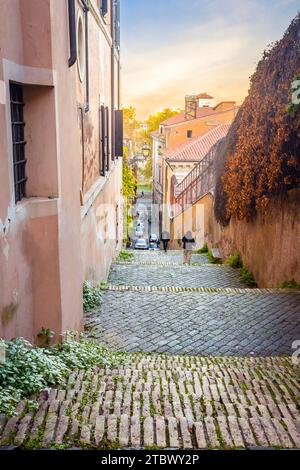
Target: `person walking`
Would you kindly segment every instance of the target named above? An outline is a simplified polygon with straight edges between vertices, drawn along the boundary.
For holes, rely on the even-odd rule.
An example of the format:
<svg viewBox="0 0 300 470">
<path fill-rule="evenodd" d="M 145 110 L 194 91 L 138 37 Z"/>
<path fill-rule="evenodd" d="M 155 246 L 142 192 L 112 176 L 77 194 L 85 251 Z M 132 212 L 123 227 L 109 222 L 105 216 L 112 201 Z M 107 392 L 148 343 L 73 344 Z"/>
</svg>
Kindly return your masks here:
<svg viewBox="0 0 300 470">
<path fill-rule="evenodd" d="M 195 243 L 195 239 L 194 239 L 192 234 L 191 231 L 188 231 L 184 236 L 182 239 L 183 246 L 184 252 L 184 264 L 190 264 L 190 262 L 193 250 Z"/>
<path fill-rule="evenodd" d="M 163 248 L 165 253 L 167 253 L 168 245 L 168 244 L 170 240 L 170 236 L 169 232 L 165 231 L 164 232 L 163 230 L 161 239 L 163 243 Z"/>
</svg>

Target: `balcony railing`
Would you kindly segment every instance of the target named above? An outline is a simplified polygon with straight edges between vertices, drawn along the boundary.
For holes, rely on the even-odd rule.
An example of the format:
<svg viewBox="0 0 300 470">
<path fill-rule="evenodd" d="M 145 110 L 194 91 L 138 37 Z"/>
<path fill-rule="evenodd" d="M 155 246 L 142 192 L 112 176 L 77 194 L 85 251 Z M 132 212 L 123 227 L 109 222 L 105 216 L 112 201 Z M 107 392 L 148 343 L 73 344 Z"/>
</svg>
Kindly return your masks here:
<svg viewBox="0 0 300 470">
<path fill-rule="evenodd" d="M 194 168 L 175 189 L 174 217 L 184 211 L 184 208 L 193 204 L 215 187 L 215 158 L 221 144 L 223 143 L 224 139 L 220 139 L 210 150 L 206 155 Z"/>
</svg>

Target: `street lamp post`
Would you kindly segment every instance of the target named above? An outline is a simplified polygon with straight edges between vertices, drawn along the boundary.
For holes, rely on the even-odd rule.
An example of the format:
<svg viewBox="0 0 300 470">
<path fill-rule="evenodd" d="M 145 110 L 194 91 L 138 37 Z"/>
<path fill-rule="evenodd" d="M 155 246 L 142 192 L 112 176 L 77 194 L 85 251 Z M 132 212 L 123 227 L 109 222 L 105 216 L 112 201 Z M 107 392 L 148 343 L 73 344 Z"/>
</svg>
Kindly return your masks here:
<svg viewBox="0 0 300 470">
<path fill-rule="evenodd" d="M 151 148 L 147 143 L 148 142 L 145 142 L 142 148 L 142 153 L 145 159 L 146 159 L 150 156 Z"/>
</svg>

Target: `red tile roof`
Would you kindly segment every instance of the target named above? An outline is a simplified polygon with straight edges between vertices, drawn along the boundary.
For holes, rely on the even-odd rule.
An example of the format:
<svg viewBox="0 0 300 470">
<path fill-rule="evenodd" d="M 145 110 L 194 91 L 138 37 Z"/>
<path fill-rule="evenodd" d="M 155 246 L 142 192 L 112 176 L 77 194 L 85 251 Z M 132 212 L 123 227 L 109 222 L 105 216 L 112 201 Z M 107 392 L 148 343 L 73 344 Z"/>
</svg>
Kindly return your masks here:
<svg viewBox="0 0 300 470">
<path fill-rule="evenodd" d="M 207 154 L 212 146 L 218 141 L 227 135 L 230 125 L 228 124 L 223 124 L 214 128 L 205 134 L 199 137 L 197 137 L 186 143 L 174 149 L 167 150 L 164 154 L 165 158 L 169 161 L 201 161 L 203 157 Z"/>
<path fill-rule="evenodd" d="M 178 124 L 183 122 L 188 121 L 185 117 L 185 111 L 183 111 L 178 114 L 171 117 L 161 123 L 161 125 L 168 126 Z M 209 116 L 212 114 L 216 114 L 216 111 L 211 107 L 200 107 L 202 108 L 197 108 L 197 118 L 206 117 L 204 116 Z"/>
</svg>

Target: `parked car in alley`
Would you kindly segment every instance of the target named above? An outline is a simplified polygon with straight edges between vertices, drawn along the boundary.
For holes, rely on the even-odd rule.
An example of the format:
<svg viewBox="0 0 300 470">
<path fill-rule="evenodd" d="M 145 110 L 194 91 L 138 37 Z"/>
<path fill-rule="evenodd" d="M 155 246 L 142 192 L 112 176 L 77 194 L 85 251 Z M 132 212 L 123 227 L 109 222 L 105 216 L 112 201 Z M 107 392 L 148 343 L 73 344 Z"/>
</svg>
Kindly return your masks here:
<svg viewBox="0 0 300 470">
<path fill-rule="evenodd" d="M 149 238 L 149 241 L 152 242 L 158 243 L 159 241 L 159 239 L 157 235 L 155 234 L 151 234 Z"/>
<path fill-rule="evenodd" d="M 153 251 L 158 250 L 159 250 L 159 244 L 157 242 L 151 241 L 149 244 L 149 250 Z"/>
<path fill-rule="evenodd" d="M 148 250 L 149 248 L 149 246 L 146 240 L 142 238 L 139 238 L 135 243 L 135 249 L 138 250 Z"/>
</svg>

